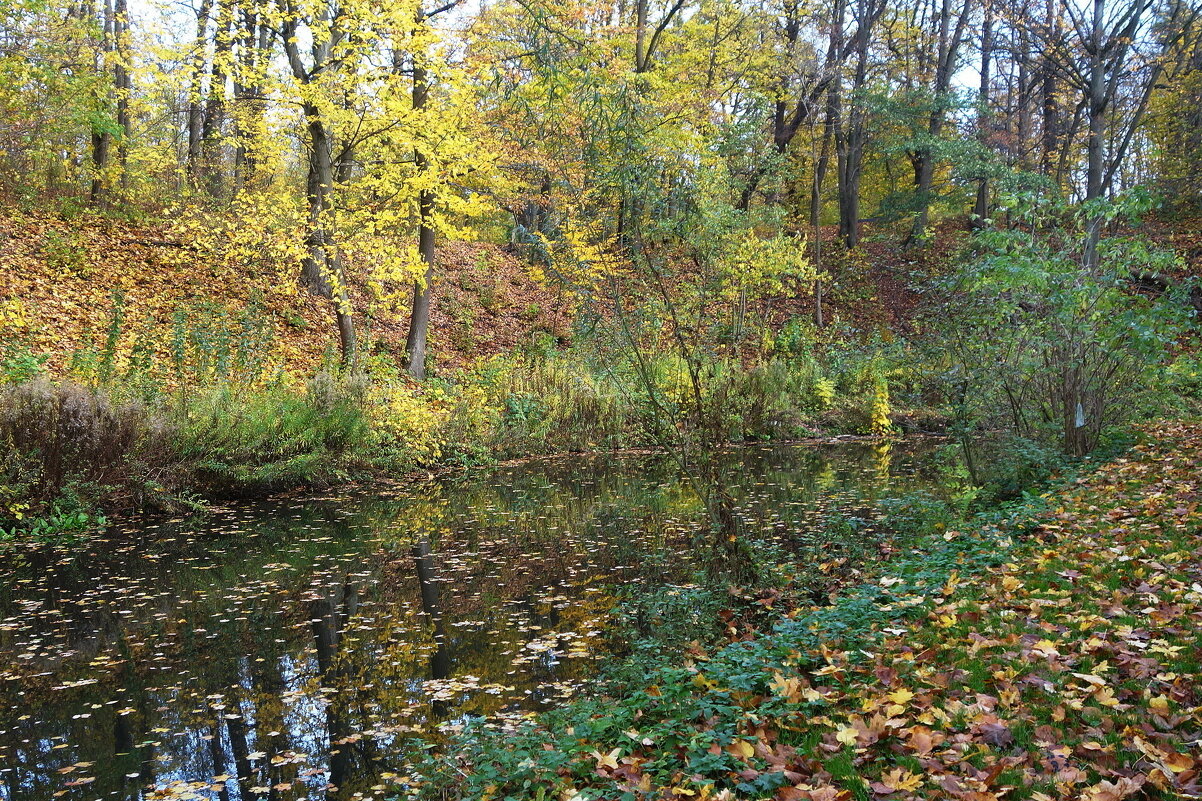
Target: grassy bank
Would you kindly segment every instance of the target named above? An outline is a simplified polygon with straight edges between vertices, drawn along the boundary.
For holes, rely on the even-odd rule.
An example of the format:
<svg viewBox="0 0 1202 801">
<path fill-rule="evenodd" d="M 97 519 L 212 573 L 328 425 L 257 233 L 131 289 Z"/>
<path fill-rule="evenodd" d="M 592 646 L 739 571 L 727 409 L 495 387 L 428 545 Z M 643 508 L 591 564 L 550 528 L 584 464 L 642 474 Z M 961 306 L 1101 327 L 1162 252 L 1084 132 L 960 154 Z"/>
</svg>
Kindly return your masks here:
<svg viewBox="0 0 1202 801">
<path fill-rule="evenodd" d="M 0 517 L 0 527 L 12 538 L 25 531 L 75 536 L 113 510 L 190 508 L 212 497 L 245 496 L 436 468 L 473 466 L 523 456 L 655 446 L 658 428 L 675 424 L 674 398 L 685 404 L 687 373 L 680 362 L 665 356 L 652 363 L 655 400 L 626 363 L 600 363 L 589 353 L 548 349 L 492 357 L 417 385 L 393 364 L 378 358 L 351 375 L 331 368 L 306 379 L 266 370 L 252 362 L 254 343 L 229 339 L 220 349 L 192 347 L 178 365 L 162 359 L 121 360 L 103 344 L 76 357 L 74 370 L 54 379 L 29 352 L 10 352 L 0 367 Z M 791 439 L 822 433 L 885 433 L 891 429 L 890 381 L 904 373 L 872 348 L 843 347 L 825 361 L 783 348 L 752 363 L 717 359 L 707 366 L 704 392 L 722 412 L 722 435 L 731 442 Z M 893 397 L 921 404 L 921 390 L 898 390 Z"/>
<path fill-rule="evenodd" d="M 790 609 L 769 629 L 708 654 L 694 651 L 683 665 L 670 656 L 638 678 L 610 686 L 604 694 L 502 732 L 481 726 L 467 730 L 445 758 L 434 758 L 421 777 L 397 778 L 414 794 L 477 798 L 871 799 L 876 798 L 1050 799 L 1191 798 L 1202 794 L 1197 757 L 1202 701 L 1196 680 L 1202 648 L 1202 514 L 1199 509 L 1202 426 L 1164 423 L 1142 431 L 1142 442 L 1128 455 L 970 528 L 929 537 L 870 583 L 847 590 L 829 607 Z"/>
</svg>

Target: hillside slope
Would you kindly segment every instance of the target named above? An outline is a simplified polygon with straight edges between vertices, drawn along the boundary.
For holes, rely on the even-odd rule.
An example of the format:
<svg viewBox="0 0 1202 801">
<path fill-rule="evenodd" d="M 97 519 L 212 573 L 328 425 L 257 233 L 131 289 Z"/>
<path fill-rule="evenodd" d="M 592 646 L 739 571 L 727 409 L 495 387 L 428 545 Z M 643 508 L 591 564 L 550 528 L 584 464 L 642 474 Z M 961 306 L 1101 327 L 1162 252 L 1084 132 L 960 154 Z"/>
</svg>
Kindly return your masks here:
<svg viewBox="0 0 1202 801">
<path fill-rule="evenodd" d="M 300 373 L 311 372 L 338 347 L 328 302 L 298 288 L 288 269 L 249 263 L 234 269 L 209 260 L 160 229 L 89 217 L 69 221 L 47 214 L 0 212 L 0 336 L 5 345 L 19 344 L 47 358 L 52 371 L 66 369 L 74 354 L 102 346 L 113 331 L 119 359 L 127 359 L 146 349 L 169 359 L 181 335 L 219 337 L 224 327 L 232 338 L 247 337 L 253 346 L 266 342 L 272 364 Z M 559 338 L 566 335 L 568 316 L 567 298 L 532 281 L 525 266 L 503 248 L 489 244 L 449 242 L 439 248 L 440 273 L 432 316 L 432 352 L 438 366 L 458 366 L 470 359 L 511 349 L 541 330 Z M 408 324 L 408 288 L 387 286 L 388 293 L 404 299 L 401 305 L 375 296 L 361 283 L 351 288 L 367 351 L 401 358 Z"/>
<path fill-rule="evenodd" d="M 88 214 L 72 218 L 0 207 L 0 349 L 11 355 L 15 346 L 44 358 L 56 374 L 111 345 L 118 364 L 150 352 L 168 362 L 184 340 L 209 342 L 209 347 L 265 351 L 265 364 L 301 375 L 313 372 L 338 349 L 328 301 L 299 289 L 293 266 L 249 261 L 234 266 L 192 248 L 162 227 L 133 224 Z M 431 353 L 435 370 L 453 368 L 528 343 L 541 334 L 562 345 L 570 340 L 573 305 L 568 294 L 536 281 L 514 250 L 489 243 L 445 242 L 439 245 L 431 331 Z M 863 247 L 851 257 L 838 253 L 833 225 L 824 229 L 821 267 L 830 277 L 824 292 L 824 321 L 864 335 L 878 330 L 905 335 L 925 312 L 915 279 L 947 270 L 968 238 L 963 221 L 944 221 L 928 249 L 907 252 L 899 248 L 888 232 L 867 230 Z M 409 288 L 401 285 L 372 290 L 362 280 L 351 287 L 363 347 L 368 356 L 400 364 L 408 325 Z M 1198 274 L 1202 251 L 1196 231 L 1178 222 L 1155 221 L 1143 229 L 1157 244 L 1175 249 L 1184 259 L 1182 276 Z M 793 317 L 814 317 L 814 288 L 807 284 L 763 301 L 762 315 L 776 327 Z"/>
</svg>

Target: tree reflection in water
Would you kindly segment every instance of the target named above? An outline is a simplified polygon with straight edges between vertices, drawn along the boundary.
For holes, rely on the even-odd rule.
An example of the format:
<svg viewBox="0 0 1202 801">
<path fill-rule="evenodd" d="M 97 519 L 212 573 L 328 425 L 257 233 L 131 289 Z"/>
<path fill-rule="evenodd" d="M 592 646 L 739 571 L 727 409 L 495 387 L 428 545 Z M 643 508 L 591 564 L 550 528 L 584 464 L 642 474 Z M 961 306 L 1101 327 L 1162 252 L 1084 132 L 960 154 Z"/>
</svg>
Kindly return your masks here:
<svg viewBox="0 0 1202 801">
<path fill-rule="evenodd" d="M 0 801 L 49 801 L 55 797 L 123 799 L 176 796 L 231 801 L 350 798 L 378 794 L 405 773 L 407 742 L 439 740 L 438 723 L 546 708 L 591 675 L 617 585 L 628 590 L 690 580 L 692 535 L 703 512 L 695 499 L 652 457 L 545 462 L 498 470 L 476 478 L 365 496 L 334 496 L 239 506 L 203 520 L 146 520 L 79 554 L 30 552 L 0 567 Z M 825 548 L 814 522 L 836 510 L 861 510 L 880 492 L 931 485 L 925 452 L 899 446 L 885 459 L 865 445 L 824 448 L 753 448 L 730 452 L 728 469 L 740 518 L 782 549 Z"/>
</svg>

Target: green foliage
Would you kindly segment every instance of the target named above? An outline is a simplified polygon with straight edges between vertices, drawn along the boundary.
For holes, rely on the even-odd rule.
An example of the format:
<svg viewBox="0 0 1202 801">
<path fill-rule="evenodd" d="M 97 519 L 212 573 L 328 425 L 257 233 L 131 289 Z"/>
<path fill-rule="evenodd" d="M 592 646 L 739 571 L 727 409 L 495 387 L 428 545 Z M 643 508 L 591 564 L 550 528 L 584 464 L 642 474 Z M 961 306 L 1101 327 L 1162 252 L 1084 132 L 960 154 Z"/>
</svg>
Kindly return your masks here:
<svg viewBox="0 0 1202 801">
<path fill-rule="evenodd" d="M 1144 207 L 1141 199 L 1066 214 L 1065 208 L 1038 195 L 1024 194 L 1007 200 L 1015 214 L 1020 214 L 1027 225 L 983 231 L 975 241 L 977 256 L 948 282 L 950 313 L 935 345 L 945 352 L 943 389 L 957 419 L 969 427 L 1005 423 L 1021 437 L 1059 442 L 1064 452 L 1080 456 L 1093 448 L 1105 427 L 1124 423 L 1165 369 L 1173 342 L 1185 329 L 1189 315 L 1186 304 L 1171 294 L 1151 298 L 1133 291 L 1132 279 L 1142 274 L 1156 275 L 1173 266 L 1173 254 L 1158 252 L 1140 239 L 1111 238 L 1102 240 L 1096 267 L 1083 262 L 1086 215 L 1103 214 L 1108 220 Z"/>
<path fill-rule="evenodd" d="M 200 301 L 173 313 L 170 343 L 172 377 L 180 383 L 197 384 L 226 380 L 250 384 L 263 378 L 267 356 L 275 334 L 271 321 L 265 313 L 261 294 L 254 294 L 246 305 L 235 310 L 210 301 Z"/>
<path fill-rule="evenodd" d="M 80 506 L 87 501 L 73 490 L 51 505 L 44 515 L 20 520 L 6 529 L 0 526 L 0 553 L 6 545 L 20 545 L 32 543 L 56 546 L 74 546 L 86 541 L 91 535 L 104 529 L 108 521 L 104 515 L 88 511 Z"/>
<path fill-rule="evenodd" d="M 88 256 L 87 248 L 82 242 L 78 231 L 61 231 L 52 229 L 45 233 L 42 248 L 42 253 L 50 268 L 57 273 L 64 273 L 87 278 L 90 272 L 87 262 Z"/>
<path fill-rule="evenodd" d="M 792 675 L 825 665 L 814 657 L 832 647 L 854 658 L 871 653 L 885 626 L 927 615 L 950 578 L 992 569 L 1008 558 L 1016 542 L 997 524 L 1005 520 L 1006 529 L 1017 530 L 1042 506 L 1040 498 L 978 521 L 965 532 L 948 537 L 947 524 L 953 518 L 946 505 L 929 496 L 913 495 L 886 504 L 891 525 L 909 538 L 910 549 L 883 567 L 888 580 L 870 580 L 842 591 L 833 604 L 778 620 L 771 633 L 727 645 L 698 663 L 684 662 L 671 649 L 636 649 L 626 666 L 612 670 L 602 692 L 558 708 L 503 734 L 481 724 L 469 723 L 453 743 L 454 762 L 430 755 L 418 771 L 428 782 L 414 797 L 521 799 L 585 784 L 603 756 L 616 746 L 618 758 L 651 742 L 663 759 L 641 763 L 654 787 L 670 787 L 682 768 L 699 785 L 711 777 L 717 790 L 745 767 L 725 748 L 742 738 L 746 698 L 763 697 L 760 712 L 798 715 L 802 719 L 823 715 L 826 699 L 790 699 L 772 691 L 773 676 Z M 711 602 L 694 592 L 682 592 L 660 602 L 653 610 L 675 620 L 687 620 L 693 609 L 708 609 Z M 776 788 L 769 771 L 767 785 L 748 782 L 727 787 L 739 797 L 771 797 Z M 848 518 L 849 534 L 861 527 Z M 704 721 L 704 732 L 691 724 Z"/>
<path fill-rule="evenodd" d="M 369 420 L 357 388 L 328 374 L 318 374 L 302 393 L 283 387 L 236 393 L 230 386 L 220 386 L 190 399 L 176 422 L 178 429 L 173 438 L 175 451 L 204 484 L 219 492 L 271 489 L 310 484 L 327 484 L 347 477 L 355 467 L 366 467 L 373 441 Z"/>
<path fill-rule="evenodd" d="M 882 513 L 877 523 L 877 527 L 904 542 L 918 541 L 941 535 L 962 518 L 946 501 L 924 491 L 915 491 L 895 498 L 882 499 L 879 503 Z"/>
<path fill-rule="evenodd" d="M 978 471 L 979 490 L 972 505 L 976 511 L 1017 499 L 1032 488 L 1046 483 L 1069 469 L 1069 462 L 1060 450 L 1043 443 L 1012 435 L 1004 435 L 991 438 L 981 437 L 972 444 Z"/>
<path fill-rule="evenodd" d="M 0 359 L 0 383 L 8 384 L 23 383 L 45 375 L 49 355 L 31 353 L 28 349 L 17 346 L 6 349 Z"/>
</svg>

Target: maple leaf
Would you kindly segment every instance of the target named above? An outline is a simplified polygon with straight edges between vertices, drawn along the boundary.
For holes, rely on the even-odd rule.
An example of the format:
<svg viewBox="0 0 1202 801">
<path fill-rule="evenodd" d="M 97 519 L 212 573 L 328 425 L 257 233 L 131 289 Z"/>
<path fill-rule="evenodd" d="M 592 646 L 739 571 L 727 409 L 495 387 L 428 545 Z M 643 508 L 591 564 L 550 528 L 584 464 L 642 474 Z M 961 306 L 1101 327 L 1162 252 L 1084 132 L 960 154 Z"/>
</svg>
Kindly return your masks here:
<svg viewBox="0 0 1202 801">
<path fill-rule="evenodd" d="M 621 753 L 620 748 L 615 748 L 603 755 L 598 751 L 594 750 L 591 755 L 596 762 L 598 771 L 604 768 L 616 769 L 619 765 L 617 760 Z"/>
<path fill-rule="evenodd" d="M 841 743 L 847 746 L 852 746 L 856 745 L 858 738 L 858 732 L 856 728 L 851 726 L 847 726 L 838 729 L 836 733 L 836 739 Z"/>
<path fill-rule="evenodd" d="M 884 795 L 900 791 L 912 791 L 918 788 L 922 782 L 922 776 L 899 767 L 895 768 L 883 775 L 880 781 L 872 783 L 871 786 L 875 793 Z"/>
<path fill-rule="evenodd" d="M 1114 783 L 1104 780 L 1090 787 L 1085 789 L 1081 797 L 1083 801 L 1120 801 L 1131 796 L 1140 791 L 1144 783 L 1143 776 L 1136 778 L 1121 777 Z"/>
</svg>

